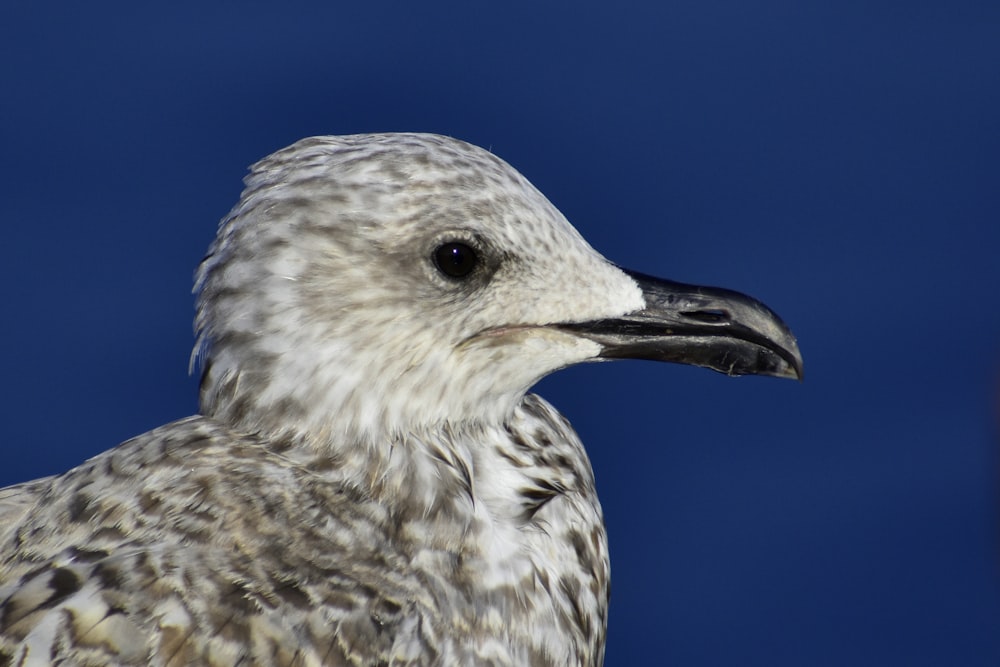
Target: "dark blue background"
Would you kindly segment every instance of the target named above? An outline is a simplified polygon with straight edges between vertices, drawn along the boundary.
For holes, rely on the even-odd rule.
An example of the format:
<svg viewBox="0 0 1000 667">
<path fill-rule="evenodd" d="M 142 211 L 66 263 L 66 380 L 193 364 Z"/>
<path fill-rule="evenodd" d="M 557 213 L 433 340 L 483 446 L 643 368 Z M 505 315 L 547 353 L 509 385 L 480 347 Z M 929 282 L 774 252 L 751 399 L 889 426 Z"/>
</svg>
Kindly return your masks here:
<svg viewBox="0 0 1000 667">
<path fill-rule="evenodd" d="M 247 164 L 305 135 L 396 130 L 434 131 L 489 147 L 533 180 L 601 252 L 622 265 L 675 279 L 721 285 L 754 294 L 775 308 L 796 330 L 807 364 L 804 384 L 761 378 L 730 379 L 698 369 L 634 362 L 573 368 L 544 381 L 539 390 L 571 418 L 591 451 L 611 535 L 614 586 L 607 665 L 1000 665 L 1000 549 L 998 545 L 998 381 L 1000 369 L 1000 3 L 711 0 L 633 3 L 559 2 L 290 2 L 54 3 L 11 0 L 0 5 L 0 219 L 2 223 L 2 484 L 61 471 L 133 435 L 196 410 L 196 382 L 186 374 L 191 341 L 191 275 L 226 210 L 236 201 Z"/>
</svg>

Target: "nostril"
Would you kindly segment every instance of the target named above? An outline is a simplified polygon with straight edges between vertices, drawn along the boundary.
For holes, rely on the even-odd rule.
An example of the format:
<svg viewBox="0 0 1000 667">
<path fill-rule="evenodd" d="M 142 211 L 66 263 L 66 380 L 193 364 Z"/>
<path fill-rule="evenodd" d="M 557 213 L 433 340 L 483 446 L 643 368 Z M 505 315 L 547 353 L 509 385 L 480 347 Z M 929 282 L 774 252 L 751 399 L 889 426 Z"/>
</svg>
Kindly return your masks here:
<svg viewBox="0 0 1000 667">
<path fill-rule="evenodd" d="M 729 312 L 723 309 L 706 309 L 704 310 L 681 312 L 684 317 L 703 323 L 712 324 L 727 322 L 731 319 Z"/>
</svg>

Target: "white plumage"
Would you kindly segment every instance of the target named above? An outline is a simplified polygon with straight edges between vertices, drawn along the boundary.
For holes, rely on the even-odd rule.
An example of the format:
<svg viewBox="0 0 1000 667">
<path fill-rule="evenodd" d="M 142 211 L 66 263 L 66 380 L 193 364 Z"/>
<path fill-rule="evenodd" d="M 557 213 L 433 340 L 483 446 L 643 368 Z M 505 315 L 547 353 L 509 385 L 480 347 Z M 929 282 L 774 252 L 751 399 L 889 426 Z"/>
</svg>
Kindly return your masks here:
<svg viewBox="0 0 1000 667">
<path fill-rule="evenodd" d="M 308 138 L 254 165 L 241 200 L 225 220 L 197 275 L 197 348 L 202 364 L 201 413 L 137 437 L 64 474 L 0 490 L 0 664 L 163 665 L 599 665 L 603 659 L 609 578 L 605 533 L 588 457 L 568 423 L 542 399 L 525 393 L 543 375 L 577 362 L 626 356 L 690 362 L 728 372 L 799 376 L 802 363 L 790 332 L 763 304 L 734 293 L 661 282 L 617 268 L 594 251 L 537 190 L 501 159 L 462 142 L 433 135 L 388 134 Z"/>
</svg>

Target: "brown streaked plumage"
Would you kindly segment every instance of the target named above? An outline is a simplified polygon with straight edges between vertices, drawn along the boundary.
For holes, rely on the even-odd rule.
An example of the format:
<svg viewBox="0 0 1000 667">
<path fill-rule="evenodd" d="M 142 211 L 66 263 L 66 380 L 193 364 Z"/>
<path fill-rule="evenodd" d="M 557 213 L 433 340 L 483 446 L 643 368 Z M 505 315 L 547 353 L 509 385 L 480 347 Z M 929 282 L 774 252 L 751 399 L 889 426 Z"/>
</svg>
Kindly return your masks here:
<svg viewBox="0 0 1000 667">
<path fill-rule="evenodd" d="M 788 328 L 764 305 L 736 293 L 660 281 L 617 268 L 594 251 L 539 192 L 507 164 L 482 149 L 436 135 L 387 134 L 308 138 L 254 165 L 241 200 L 226 219 L 198 272 L 197 334 L 202 370 L 200 414 L 145 433 L 63 474 L 0 490 L 0 665 L 600 665 L 603 661 L 609 582 L 606 536 L 588 457 L 568 422 L 528 388 L 544 375 L 574 363 L 627 356 L 693 363 L 730 373 L 800 377 L 802 360 Z"/>
</svg>

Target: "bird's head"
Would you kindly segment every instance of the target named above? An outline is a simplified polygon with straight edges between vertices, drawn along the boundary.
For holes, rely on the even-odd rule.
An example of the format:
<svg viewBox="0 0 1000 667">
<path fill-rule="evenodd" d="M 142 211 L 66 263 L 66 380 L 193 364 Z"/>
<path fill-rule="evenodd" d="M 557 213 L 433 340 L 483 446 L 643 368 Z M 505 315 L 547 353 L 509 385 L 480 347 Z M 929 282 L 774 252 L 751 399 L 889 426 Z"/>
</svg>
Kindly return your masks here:
<svg viewBox="0 0 1000 667">
<path fill-rule="evenodd" d="M 201 411 L 245 430 L 277 435 L 290 424 L 312 439 L 347 435 L 372 440 L 434 424 L 504 420 L 531 385 L 550 372 L 582 361 L 632 357 L 690 363 L 729 373 L 799 377 L 802 362 L 794 338 L 780 319 L 760 302 L 734 292 L 662 281 L 618 268 L 593 250 L 547 199 L 510 166 L 489 152 L 450 138 L 416 133 L 307 138 L 254 165 L 240 201 L 223 222 L 197 277 L 197 350 L 202 356 Z"/>
</svg>

